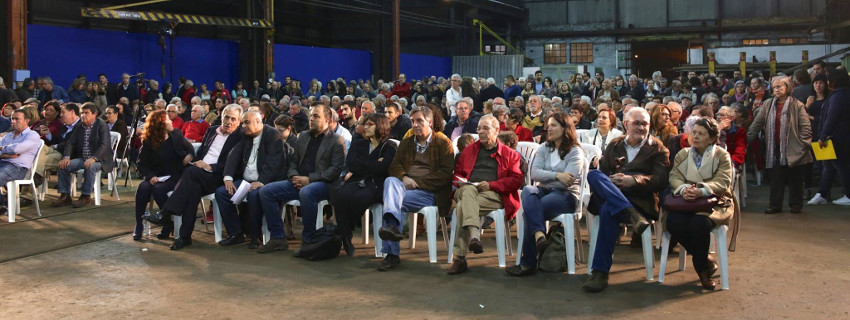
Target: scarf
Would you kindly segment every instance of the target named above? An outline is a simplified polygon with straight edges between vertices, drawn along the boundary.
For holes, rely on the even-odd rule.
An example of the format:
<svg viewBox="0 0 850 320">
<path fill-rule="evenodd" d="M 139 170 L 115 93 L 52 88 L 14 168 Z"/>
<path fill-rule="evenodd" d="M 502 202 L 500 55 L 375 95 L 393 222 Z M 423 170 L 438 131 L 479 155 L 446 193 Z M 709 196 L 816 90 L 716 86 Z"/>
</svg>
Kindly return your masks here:
<svg viewBox="0 0 850 320">
<path fill-rule="evenodd" d="M 740 102 L 745 100 L 747 95 L 746 91 L 739 95 L 736 90 L 734 98 L 735 96 L 736 101 Z"/>
<path fill-rule="evenodd" d="M 784 103 L 781 114 L 776 115 L 776 98 L 771 99 L 771 103 L 767 112 L 765 138 L 767 147 L 766 168 L 772 168 L 775 166 L 787 166 L 787 162 L 786 151 L 788 132 L 787 133 L 789 111 L 791 107 L 790 95 Z M 773 139 L 775 132 L 775 121 L 777 116 L 781 117 L 780 120 L 781 125 L 780 132 L 780 143 L 779 145 L 780 161 L 779 165 L 774 163 L 774 158 L 776 144 L 773 143 Z"/>
</svg>

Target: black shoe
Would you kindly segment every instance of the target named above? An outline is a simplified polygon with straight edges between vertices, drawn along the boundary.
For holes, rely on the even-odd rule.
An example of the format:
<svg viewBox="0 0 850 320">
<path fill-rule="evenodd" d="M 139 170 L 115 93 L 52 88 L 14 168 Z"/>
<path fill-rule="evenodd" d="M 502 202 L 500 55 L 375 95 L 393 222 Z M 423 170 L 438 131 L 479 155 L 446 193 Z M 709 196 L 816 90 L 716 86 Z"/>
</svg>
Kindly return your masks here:
<svg viewBox="0 0 850 320">
<path fill-rule="evenodd" d="M 173 232 L 173 226 L 169 225 L 164 225 L 160 233 L 155 236 L 159 239 L 162 240 L 168 239 Z"/>
<path fill-rule="evenodd" d="M 170 223 L 169 222 L 171 221 L 166 221 L 162 213 L 155 213 L 157 214 L 150 215 L 144 218 L 149 222 L 160 226 Z"/>
<path fill-rule="evenodd" d="M 251 238 L 249 242 L 248 247 L 250 249 L 256 249 L 260 247 L 261 245 L 260 241 L 258 239 L 252 238 Z"/>
<path fill-rule="evenodd" d="M 384 226 L 379 229 L 379 236 L 382 240 L 395 241 L 399 241 L 403 240 L 404 236 L 398 228 L 394 226 Z"/>
<path fill-rule="evenodd" d="M 258 248 L 257 253 L 268 253 L 276 251 L 286 251 L 289 245 L 287 239 L 270 239 L 267 243 Z"/>
<path fill-rule="evenodd" d="M 633 234 L 640 235 L 651 225 L 647 220 L 638 210 L 632 207 L 626 209 L 626 211 L 629 215 L 630 220 L 633 227 Z"/>
<path fill-rule="evenodd" d="M 347 256 L 354 256 L 356 247 L 355 249 L 351 239 L 351 238 L 350 234 L 349 236 L 343 236 L 341 240 L 342 240 L 342 246 Z"/>
<path fill-rule="evenodd" d="M 538 268 L 534 267 L 529 267 L 527 268 L 520 265 L 514 265 L 516 266 L 512 266 L 505 269 L 506 273 L 511 276 L 519 277 L 536 274 Z"/>
<path fill-rule="evenodd" d="M 483 246 L 481 242 L 478 238 L 473 238 L 469 241 L 468 248 L 469 250 L 476 254 L 484 253 L 483 252 Z"/>
<path fill-rule="evenodd" d="M 141 241 L 143 232 L 143 226 L 139 223 L 137 223 L 134 229 L 133 238 L 134 241 Z"/>
<path fill-rule="evenodd" d="M 169 249 L 174 251 L 179 250 L 185 247 L 192 245 L 192 241 L 191 238 L 187 237 L 181 237 L 178 239 L 176 239 Z"/>
<path fill-rule="evenodd" d="M 41 185 L 44 181 L 44 179 L 40 174 L 36 173 L 35 175 L 34 173 L 33 182 L 35 183 L 36 187 L 37 188 L 41 186 Z"/>
<path fill-rule="evenodd" d="M 228 246 L 243 243 L 246 241 L 244 235 L 240 234 L 233 234 L 235 235 L 230 235 L 225 239 L 223 240 L 218 242 L 219 245 L 224 246 Z"/>
<path fill-rule="evenodd" d="M 606 288 L 608 284 L 608 273 L 596 270 L 592 270 L 590 277 L 586 280 L 582 287 L 585 292 L 600 292 Z"/>
<path fill-rule="evenodd" d="M 22 197 L 21 199 L 20 197 L 20 206 L 23 207 L 28 207 L 32 205 L 33 205 L 33 200 L 27 199 Z"/>
<path fill-rule="evenodd" d="M 0 205 L 0 215 L 6 215 L 8 213 L 8 209 L 6 205 Z"/>
<path fill-rule="evenodd" d="M 388 271 L 395 268 L 396 267 L 400 264 L 400 260 L 399 256 L 390 254 L 388 254 L 381 263 L 378 268 L 379 271 Z"/>
</svg>

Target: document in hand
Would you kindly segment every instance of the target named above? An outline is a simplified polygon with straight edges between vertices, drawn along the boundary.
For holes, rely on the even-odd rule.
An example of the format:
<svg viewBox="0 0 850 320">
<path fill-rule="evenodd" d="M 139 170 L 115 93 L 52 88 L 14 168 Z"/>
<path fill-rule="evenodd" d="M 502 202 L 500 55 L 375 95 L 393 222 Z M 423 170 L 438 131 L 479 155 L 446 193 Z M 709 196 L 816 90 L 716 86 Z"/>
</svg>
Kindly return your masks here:
<svg viewBox="0 0 850 320">
<path fill-rule="evenodd" d="M 234 193 L 230 200 L 236 205 L 237 205 L 243 202 L 250 190 L 251 185 L 248 181 L 243 180 L 237 189 Z"/>
<path fill-rule="evenodd" d="M 833 160 L 837 159 L 834 147 L 831 139 L 826 141 L 826 147 L 821 149 L 819 142 L 812 142 L 812 147 L 816 160 L 822 161 L 825 160 Z"/>
</svg>

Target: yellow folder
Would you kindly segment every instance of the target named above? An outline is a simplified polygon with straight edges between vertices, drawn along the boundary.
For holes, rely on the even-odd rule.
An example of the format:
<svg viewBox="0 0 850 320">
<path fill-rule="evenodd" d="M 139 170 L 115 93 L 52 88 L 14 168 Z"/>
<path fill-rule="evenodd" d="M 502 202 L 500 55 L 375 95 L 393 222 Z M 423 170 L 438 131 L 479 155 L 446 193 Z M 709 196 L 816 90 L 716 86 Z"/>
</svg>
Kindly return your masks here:
<svg viewBox="0 0 850 320">
<path fill-rule="evenodd" d="M 822 161 L 825 160 L 833 160 L 837 159 L 835 151 L 831 139 L 826 141 L 827 144 L 825 148 L 821 148 L 819 142 L 813 142 L 812 147 L 816 160 Z"/>
</svg>

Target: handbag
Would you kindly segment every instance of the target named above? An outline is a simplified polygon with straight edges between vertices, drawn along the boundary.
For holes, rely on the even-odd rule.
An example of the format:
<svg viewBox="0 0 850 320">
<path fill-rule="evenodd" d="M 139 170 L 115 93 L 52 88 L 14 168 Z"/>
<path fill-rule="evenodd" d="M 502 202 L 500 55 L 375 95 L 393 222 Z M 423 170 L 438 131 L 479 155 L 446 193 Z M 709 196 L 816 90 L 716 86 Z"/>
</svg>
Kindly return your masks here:
<svg viewBox="0 0 850 320">
<path fill-rule="evenodd" d="M 669 194 L 664 197 L 662 204 L 663 208 L 669 211 L 682 212 L 688 212 L 692 213 L 699 212 L 712 212 L 713 208 L 718 204 L 718 198 L 715 196 L 707 196 L 700 197 L 692 201 L 687 201 L 681 196 L 676 196 L 672 194 Z"/>
</svg>

